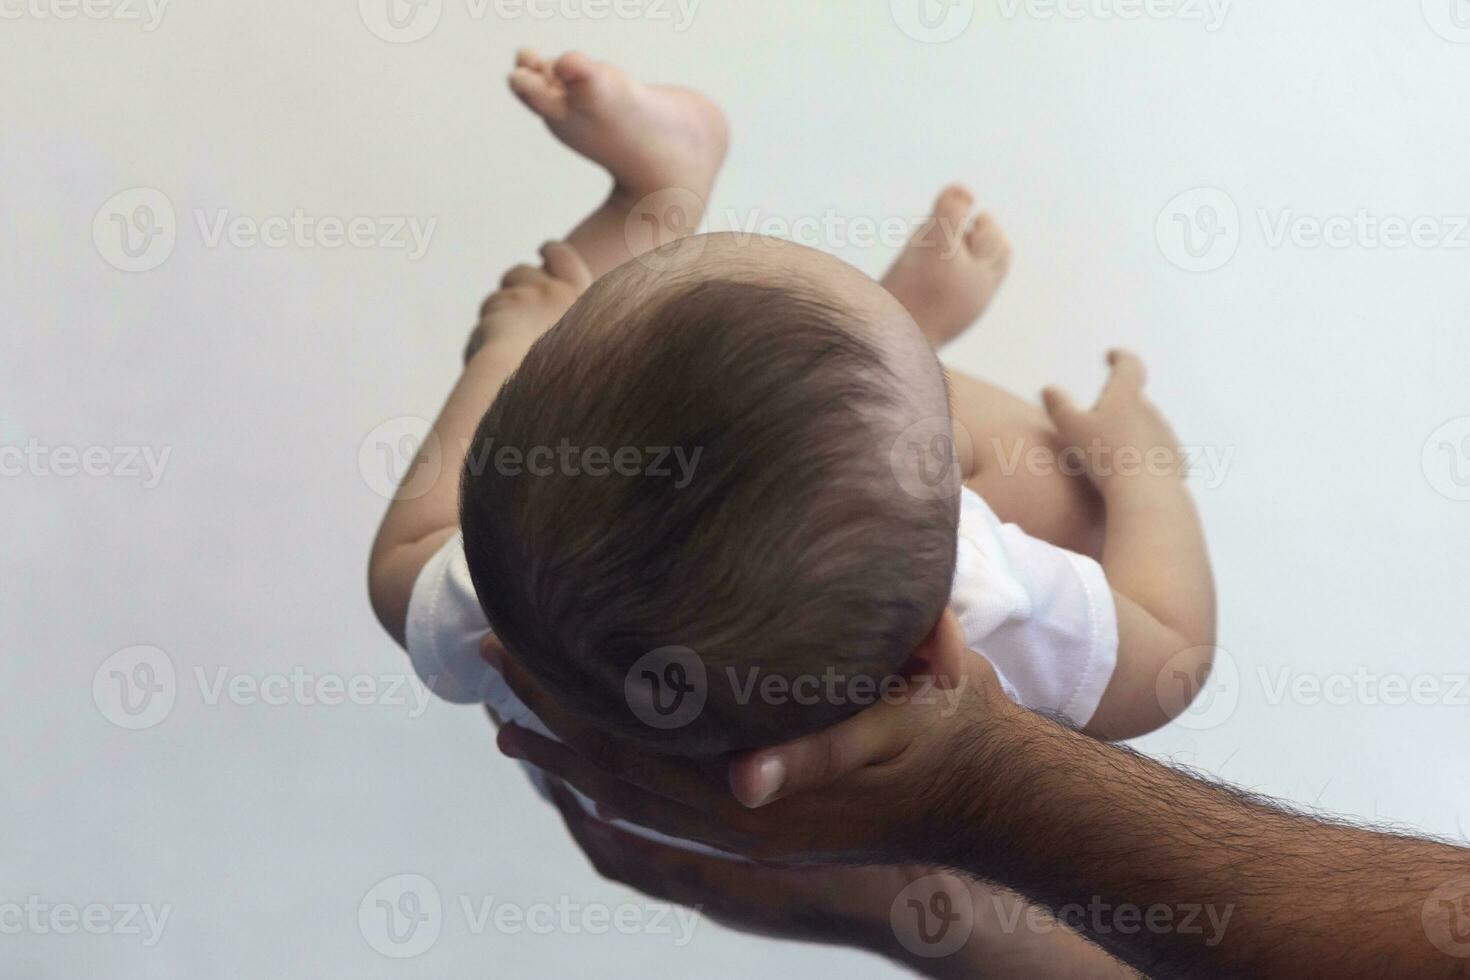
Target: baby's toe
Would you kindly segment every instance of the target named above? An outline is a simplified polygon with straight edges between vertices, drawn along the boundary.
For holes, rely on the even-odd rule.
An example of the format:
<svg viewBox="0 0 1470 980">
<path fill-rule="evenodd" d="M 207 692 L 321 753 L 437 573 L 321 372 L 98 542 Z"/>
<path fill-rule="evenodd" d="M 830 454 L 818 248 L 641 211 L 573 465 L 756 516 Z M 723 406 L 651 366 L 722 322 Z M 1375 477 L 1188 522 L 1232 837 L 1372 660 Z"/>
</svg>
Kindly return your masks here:
<svg viewBox="0 0 1470 980">
<path fill-rule="evenodd" d="M 525 66 L 518 66 L 509 75 L 509 85 L 513 93 L 534 112 L 547 119 L 556 120 L 566 116 L 567 106 L 565 90 L 536 69 Z"/>
<path fill-rule="evenodd" d="M 976 216 L 969 226 L 965 234 L 966 249 L 976 258 L 1001 264 L 1008 263 L 1010 255 L 1010 244 L 1008 238 L 993 217 L 988 212 Z"/>
<path fill-rule="evenodd" d="M 957 228 L 961 226 L 968 215 L 974 202 L 973 194 L 961 184 L 953 184 L 944 188 L 937 197 L 934 207 L 934 218 L 947 223 L 952 227 Z"/>
</svg>

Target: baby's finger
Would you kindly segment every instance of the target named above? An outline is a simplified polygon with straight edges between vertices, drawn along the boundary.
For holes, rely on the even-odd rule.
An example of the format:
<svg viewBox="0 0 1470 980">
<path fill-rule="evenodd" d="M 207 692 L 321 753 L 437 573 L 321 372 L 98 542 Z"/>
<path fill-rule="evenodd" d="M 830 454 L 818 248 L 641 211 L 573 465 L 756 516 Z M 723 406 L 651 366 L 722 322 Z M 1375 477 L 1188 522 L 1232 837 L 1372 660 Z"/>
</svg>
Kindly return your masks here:
<svg viewBox="0 0 1470 980">
<path fill-rule="evenodd" d="M 801 791 L 824 787 L 861 768 L 886 761 L 896 756 L 908 745 L 911 735 L 903 715 L 906 705 L 884 701 L 832 727 L 774 748 L 757 750 L 739 755 L 731 761 L 729 768 L 730 789 L 743 805 L 755 808 Z"/>
<path fill-rule="evenodd" d="M 1135 393 L 1143 388 L 1146 381 L 1146 368 L 1138 356 L 1126 350 L 1115 349 L 1108 352 L 1107 359 L 1111 369 L 1111 374 L 1103 395 L 1116 388 L 1121 388 Z"/>
<path fill-rule="evenodd" d="M 578 252 L 565 242 L 552 241 L 546 243 L 541 247 L 540 252 L 546 271 L 552 276 L 573 286 L 580 292 L 586 289 L 591 283 L 593 278 L 590 270 Z"/>
<path fill-rule="evenodd" d="M 507 271 L 501 280 L 500 287 L 506 289 L 521 285 L 532 284 L 539 282 L 545 278 L 546 274 L 541 268 L 527 264 L 519 264 Z"/>
<path fill-rule="evenodd" d="M 1061 387 L 1049 386 L 1042 391 L 1043 406 L 1053 423 L 1062 434 L 1068 432 L 1079 417 L 1083 414 L 1069 395 Z"/>
</svg>

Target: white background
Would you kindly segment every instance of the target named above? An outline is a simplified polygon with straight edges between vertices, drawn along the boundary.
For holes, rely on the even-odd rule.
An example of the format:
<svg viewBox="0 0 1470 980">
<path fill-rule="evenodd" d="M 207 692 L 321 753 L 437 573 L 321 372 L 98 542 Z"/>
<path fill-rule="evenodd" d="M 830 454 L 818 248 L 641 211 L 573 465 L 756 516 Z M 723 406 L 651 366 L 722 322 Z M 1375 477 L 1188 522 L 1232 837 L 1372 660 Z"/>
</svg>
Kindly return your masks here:
<svg viewBox="0 0 1470 980">
<path fill-rule="evenodd" d="M 1469 804 L 1464 690 L 1459 705 L 1312 704 L 1270 696 L 1281 673 L 1428 676 L 1447 693 L 1469 668 L 1470 503 L 1452 499 L 1470 444 L 1425 445 L 1440 424 L 1470 415 L 1470 248 L 1272 245 L 1259 215 L 1452 217 L 1468 213 L 1470 47 L 1440 35 L 1454 1 L 1239 3 L 1213 32 L 1200 19 L 1072 17 L 982 0 L 955 40 L 927 44 L 904 34 L 884 2 L 705 0 L 682 32 L 673 19 L 474 15 L 466 0 L 445 0 L 437 28 L 416 43 L 392 44 L 370 33 L 353 2 L 177 0 L 152 32 L 135 20 L 56 20 L 57 0 L 6 0 L 0 25 L 0 444 L 171 449 L 162 482 L 26 471 L 1 477 L 0 711 L 0 902 L 170 904 L 163 941 L 146 950 L 136 935 L 0 935 L 0 974 L 22 976 L 600 976 L 894 975 L 894 967 L 858 954 L 744 938 L 704 922 L 682 950 L 667 936 L 470 935 L 457 899 L 618 904 L 639 898 L 597 879 L 470 708 L 207 702 L 194 673 L 398 676 L 405 660 L 371 619 L 364 588 L 367 546 L 385 504 L 359 470 L 359 446 L 384 419 L 431 415 L 450 384 L 476 304 L 503 269 L 570 227 L 603 193 L 604 177 L 555 143 L 503 88 L 515 47 L 582 48 L 647 78 L 692 84 L 722 101 L 733 123 L 734 146 L 712 205 L 710 228 L 759 218 L 918 216 L 944 181 L 965 179 L 1011 232 L 1017 261 L 993 313 L 950 352 L 951 363 L 1030 395 L 1048 381 L 1091 395 L 1108 345 L 1136 347 L 1152 366 L 1152 390 L 1187 442 L 1234 453 L 1221 485 L 1198 488 L 1219 579 L 1223 643 L 1239 679 L 1204 726 L 1169 728 L 1140 746 L 1253 789 L 1348 814 L 1455 836 Z M 194 213 L 413 216 L 438 223 L 422 260 L 392 249 L 205 246 Z M 442 936 L 422 957 L 397 962 L 375 952 L 358 929 L 358 902 L 385 876 L 423 874 L 447 905 Z M 116 192 L 157 188 L 177 209 L 177 247 L 158 269 L 128 274 L 109 265 L 92 241 L 93 217 Z M 161 648 L 177 669 L 176 703 L 160 723 L 136 732 L 112 724 L 93 700 L 93 677 L 115 651 L 141 644 Z M 1236 255 L 1213 272 L 1184 272 L 1157 219 L 1176 194 L 1219 187 L 1238 208 Z M 892 250 L 824 244 L 876 275 Z"/>
</svg>

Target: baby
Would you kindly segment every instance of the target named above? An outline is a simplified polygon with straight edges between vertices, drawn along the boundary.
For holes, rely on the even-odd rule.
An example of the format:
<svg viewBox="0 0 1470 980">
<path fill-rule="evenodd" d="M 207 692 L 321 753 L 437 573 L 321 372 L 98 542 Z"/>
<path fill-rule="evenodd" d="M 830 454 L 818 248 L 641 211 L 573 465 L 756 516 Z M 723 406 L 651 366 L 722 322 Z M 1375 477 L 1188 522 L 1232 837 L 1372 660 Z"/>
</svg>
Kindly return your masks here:
<svg viewBox="0 0 1470 980">
<path fill-rule="evenodd" d="M 983 383 L 942 369 L 933 351 L 977 320 L 1001 283 L 1011 257 L 1004 236 L 986 215 L 970 219 L 971 195 L 950 187 L 881 284 L 824 253 L 768 238 L 723 234 L 690 236 L 726 151 L 725 118 L 707 99 L 686 90 L 645 86 L 576 53 L 549 63 L 523 51 L 510 85 L 563 142 L 611 172 L 611 198 L 565 240 L 542 248 L 542 267 L 517 266 L 484 305 L 461 378 L 385 520 L 374 548 L 370 586 L 375 610 L 431 688 L 450 701 L 486 703 L 497 720 L 543 729 L 479 656 L 489 633 L 567 708 L 621 739 L 696 758 L 780 742 L 832 724 L 895 690 L 922 691 L 926 649 L 950 636 L 991 660 L 1012 698 L 1103 738 L 1126 738 L 1155 729 L 1184 707 L 1208 670 L 1214 639 L 1213 589 L 1200 526 L 1177 467 L 1174 435 L 1141 395 L 1142 368 L 1130 354 L 1112 355 L 1113 376 L 1095 410 L 1082 411 L 1049 389 L 1045 413 Z M 1015 463 L 1079 448 L 1087 478 Z M 674 195 L 684 208 L 649 207 Z"/>
</svg>

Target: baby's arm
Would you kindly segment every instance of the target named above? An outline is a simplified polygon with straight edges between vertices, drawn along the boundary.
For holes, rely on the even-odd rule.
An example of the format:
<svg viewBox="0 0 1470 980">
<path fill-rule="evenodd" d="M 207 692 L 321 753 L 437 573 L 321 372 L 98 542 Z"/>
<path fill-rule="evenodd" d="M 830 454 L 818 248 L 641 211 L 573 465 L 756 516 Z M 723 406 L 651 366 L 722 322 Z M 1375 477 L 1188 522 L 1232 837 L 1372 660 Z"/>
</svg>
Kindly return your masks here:
<svg viewBox="0 0 1470 980">
<path fill-rule="evenodd" d="M 1182 479 L 1177 438 L 1155 408 L 1143 398 L 1144 367 L 1134 354 L 1110 352 L 1111 376 L 1094 410 L 1079 410 L 1063 392 L 1053 388 L 1044 391 L 1044 402 L 1065 447 L 1075 447 L 1086 461 L 1089 477 L 1104 501 L 1105 529 L 1101 563 L 1115 597 L 1119 635 L 1118 666 L 1087 731 L 1109 739 L 1133 738 L 1162 726 L 1187 705 L 1187 697 L 1166 705 L 1160 695 L 1160 673 L 1168 669 L 1171 682 L 1182 679 L 1191 694 L 1202 685 L 1212 662 L 1216 631 L 1215 591 L 1203 533 L 1195 507 Z"/>
<path fill-rule="evenodd" d="M 369 575 L 370 600 L 381 624 L 402 645 L 405 640 L 404 630 L 413 584 L 427 561 L 458 529 L 459 478 L 463 462 L 476 428 L 504 382 L 518 366 L 533 342 L 555 323 L 593 278 L 577 251 L 563 243 L 549 243 L 542 247 L 543 267 L 517 266 L 504 276 L 500 289 L 485 301 L 464 370 L 404 478 L 382 522 L 372 550 Z"/>
</svg>

